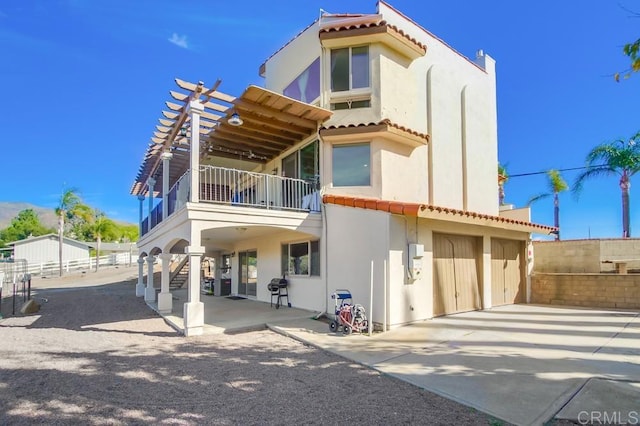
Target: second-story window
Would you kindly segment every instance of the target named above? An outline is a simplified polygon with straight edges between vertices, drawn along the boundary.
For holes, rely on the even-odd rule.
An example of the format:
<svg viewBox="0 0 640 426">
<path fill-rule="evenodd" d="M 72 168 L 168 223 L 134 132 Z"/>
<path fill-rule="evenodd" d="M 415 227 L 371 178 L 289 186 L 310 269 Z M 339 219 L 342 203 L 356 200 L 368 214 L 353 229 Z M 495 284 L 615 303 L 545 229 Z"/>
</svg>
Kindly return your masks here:
<svg viewBox="0 0 640 426">
<path fill-rule="evenodd" d="M 370 160 L 370 143 L 359 143 L 355 144 L 333 145 L 333 151 L 332 162 L 333 186 L 369 186 L 371 177 Z"/>
<path fill-rule="evenodd" d="M 354 89 L 368 88 L 370 84 L 369 79 L 369 51 L 368 46 L 361 46 L 359 47 L 354 47 L 335 49 L 331 50 L 331 90 L 334 92 L 346 91 Z"/>
</svg>

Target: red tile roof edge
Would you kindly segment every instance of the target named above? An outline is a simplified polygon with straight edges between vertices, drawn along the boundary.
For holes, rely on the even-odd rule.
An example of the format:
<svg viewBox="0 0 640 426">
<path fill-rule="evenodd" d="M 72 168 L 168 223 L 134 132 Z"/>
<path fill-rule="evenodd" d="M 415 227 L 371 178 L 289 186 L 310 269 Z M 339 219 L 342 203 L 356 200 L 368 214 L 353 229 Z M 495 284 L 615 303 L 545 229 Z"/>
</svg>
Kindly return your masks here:
<svg viewBox="0 0 640 426">
<path fill-rule="evenodd" d="M 395 201 L 388 201 L 376 199 L 325 194 L 322 199 L 324 204 L 331 204 L 375 210 L 414 217 L 418 217 L 420 212 L 425 210 L 441 212 L 449 214 L 489 220 L 497 222 L 529 226 L 550 232 L 556 230 L 555 227 L 537 224 L 498 216 L 494 216 L 475 212 L 471 212 L 450 208 L 430 205 L 417 203 L 410 203 Z"/>
<path fill-rule="evenodd" d="M 323 33 L 346 31 L 356 29 L 378 27 L 386 27 L 390 28 L 395 31 L 401 36 L 405 38 L 417 46 L 421 49 L 426 51 L 427 46 L 403 31 L 403 30 L 394 25 L 388 23 L 384 20 L 378 22 L 373 22 L 349 25 L 338 25 L 334 27 L 330 27 L 321 29 L 320 32 Z"/>
<path fill-rule="evenodd" d="M 388 119 L 384 119 L 378 122 L 362 123 L 343 125 L 337 125 L 325 126 L 321 127 L 321 131 L 323 129 L 329 130 L 333 129 L 352 128 L 356 128 L 372 126 L 385 125 L 389 126 L 394 128 L 408 133 L 415 136 L 419 137 L 428 141 L 429 139 L 429 135 L 414 130 L 400 125 L 395 123 Z"/>
</svg>

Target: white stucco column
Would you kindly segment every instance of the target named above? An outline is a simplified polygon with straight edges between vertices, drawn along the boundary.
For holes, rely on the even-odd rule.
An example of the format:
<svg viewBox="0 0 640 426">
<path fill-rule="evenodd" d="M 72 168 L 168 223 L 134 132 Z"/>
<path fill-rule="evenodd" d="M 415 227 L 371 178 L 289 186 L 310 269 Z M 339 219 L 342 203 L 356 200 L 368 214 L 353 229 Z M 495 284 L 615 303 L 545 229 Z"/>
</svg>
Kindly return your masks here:
<svg viewBox="0 0 640 426">
<path fill-rule="evenodd" d="M 201 271 L 200 264 L 201 256 L 205 253 L 205 248 L 200 246 L 189 246 L 185 248 L 185 252 L 189 257 L 188 299 L 187 303 L 184 304 L 184 332 L 186 336 L 197 335 L 202 334 L 202 329 L 204 322 L 204 305 L 200 300 L 200 275 Z"/>
<path fill-rule="evenodd" d="M 153 274 L 153 270 L 155 258 L 155 256 L 149 255 L 147 258 L 148 271 L 147 274 L 147 282 L 144 299 L 147 302 L 154 302 L 156 299 L 156 294 L 154 286 Z"/>
<path fill-rule="evenodd" d="M 172 296 L 169 289 L 170 279 L 170 263 L 172 256 L 170 253 L 163 253 L 159 256 L 162 262 L 161 285 L 161 290 L 158 296 L 158 312 L 163 313 L 171 313 L 172 309 Z"/>
<path fill-rule="evenodd" d="M 137 261 L 138 263 L 138 281 L 136 285 L 136 297 L 140 297 L 144 296 L 145 292 L 145 285 L 143 280 L 144 278 L 144 266 L 145 260 L 141 257 L 139 257 Z"/>
<path fill-rule="evenodd" d="M 190 196 L 189 201 L 195 203 L 199 202 L 200 183 L 199 178 L 199 173 L 200 165 L 199 161 L 200 155 L 200 139 L 199 135 L 200 119 L 201 114 L 204 110 L 204 105 L 199 102 L 194 100 L 189 103 L 189 112 L 191 120 L 190 160 Z"/>
<path fill-rule="evenodd" d="M 485 234 L 482 238 L 483 248 L 482 263 L 483 261 L 482 269 L 483 273 L 482 282 L 482 309 L 490 309 L 492 306 L 492 262 L 491 237 Z"/>
<path fill-rule="evenodd" d="M 143 210 L 144 206 L 143 205 L 145 198 L 143 195 L 138 195 L 139 205 L 139 236 L 142 237 L 143 233 Z"/>
<path fill-rule="evenodd" d="M 148 183 L 149 191 L 149 199 L 148 220 L 148 232 L 150 232 L 152 228 L 152 221 L 153 199 L 153 189 L 155 185 L 156 181 L 154 178 L 150 177 L 147 182 Z"/>
<path fill-rule="evenodd" d="M 163 201 L 163 206 L 162 217 L 164 221 L 168 216 L 168 211 L 169 203 L 168 199 L 169 185 L 170 173 L 169 175 L 170 167 L 170 161 L 174 155 L 170 152 L 166 151 L 161 154 L 161 156 L 163 163 L 162 191 Z"/>
<path fill-rule="evenodd" d="M 526 243 L 526 250 L 527 254 L 526 261 L 526 303 L 531 303 L 531 276 L 533 272 L 534 262 L 534 250 L 533 243 L 531 239 L 531 234 L 529 234 L 529 237 Z"/>
</svg>

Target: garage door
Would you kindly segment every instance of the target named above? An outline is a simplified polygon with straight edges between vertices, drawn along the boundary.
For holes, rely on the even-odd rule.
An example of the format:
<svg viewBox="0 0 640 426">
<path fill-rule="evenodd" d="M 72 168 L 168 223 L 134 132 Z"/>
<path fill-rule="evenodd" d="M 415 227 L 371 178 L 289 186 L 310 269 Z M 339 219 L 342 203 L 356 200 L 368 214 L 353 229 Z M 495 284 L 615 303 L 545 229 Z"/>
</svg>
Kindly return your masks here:
<svg viewBox="0 0 640 426">
<path fill-rule="evenodd" d="M 491 241 L 492 271 L 492 305 L 495 306 L 509 304 L 520 303 L 524 301 L 525 283 L 523 271 L 524 269 L 522 260 L 524 251 L 524 246 L 522 241 L 497 239 L 493 238 Z"/>
<path fill-rule="evenodd" d="M 434 316 L 444 315 L 459 312 L 481 309 L 478 260 L 478 239 L 474 237 L 439 234 L 434 234 L 433 262 L 434 280 Z"/>
</svg>

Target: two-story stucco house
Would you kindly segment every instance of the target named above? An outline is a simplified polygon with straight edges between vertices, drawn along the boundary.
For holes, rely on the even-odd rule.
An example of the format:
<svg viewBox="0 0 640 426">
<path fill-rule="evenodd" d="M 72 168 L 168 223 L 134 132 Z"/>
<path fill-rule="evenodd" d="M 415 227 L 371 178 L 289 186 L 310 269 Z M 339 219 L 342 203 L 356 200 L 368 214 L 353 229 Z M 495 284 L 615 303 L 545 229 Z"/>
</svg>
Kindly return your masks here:
<svg viewBox="0 0 640 426">
<path fill-rule="evenodd" d="M 275 277 L 286 275 L 291 306 L 332 313 L 331 294 L 338 288 L 350 289 L 355 301 L 366 305 L 371 321 L 385 329 L 446 314 L 526 301 L 530 233 L 550 233 L 554 228 L 529 223 L 528 210 L 500 211 L 498 200 L 496 82 L 495 61 L 480 50 L 474 59 L 465 57 L 382 0 L 373 14 L 324 14 L 264 62 L 259 69 L 265 88 L 250 86 L 237 98 L 220 92 L 217 85 L 180 81 L 157 127 L 131 191 L 140 201 L 141 228 L 138 293 L 162 312 L 172 310 L 169 259 L 181 253 L 189 267 L 188 302 L 184 304 L 184 327 L 186 335 L 201 333 L 204 307 L 200 300 L 201 257 L 215 258 L 215 278 L 230 277 L 230 293 L 269 303 L 268 282 Z M 143 283 L 145 261 L 150 272 L 156 257 L 163 259 L 160 292 L 157 296 L 151 273 Z"/>
</svg>

